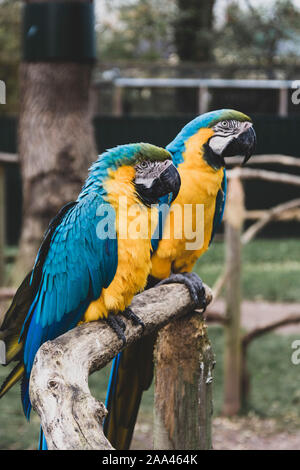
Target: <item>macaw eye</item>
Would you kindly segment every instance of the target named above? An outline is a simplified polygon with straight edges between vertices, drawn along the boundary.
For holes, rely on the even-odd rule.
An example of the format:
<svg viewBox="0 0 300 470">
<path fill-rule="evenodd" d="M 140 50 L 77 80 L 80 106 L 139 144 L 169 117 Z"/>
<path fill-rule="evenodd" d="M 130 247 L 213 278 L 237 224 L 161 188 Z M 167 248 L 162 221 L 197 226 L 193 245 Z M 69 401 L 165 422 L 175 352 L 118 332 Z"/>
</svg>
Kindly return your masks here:
<svg viewBox="0 0 300 470">
<path fill-rule="evenodd" d="M 228 121 L 222 121 L 221 124 L 223 127 L 228 127 Z"/>
<path fill-rule="evenodd" d="M 146 161 L 142 161 L 139 165 L 140 167 L 144 169 L 147 168 L 148 165 Z"/>
</svg>

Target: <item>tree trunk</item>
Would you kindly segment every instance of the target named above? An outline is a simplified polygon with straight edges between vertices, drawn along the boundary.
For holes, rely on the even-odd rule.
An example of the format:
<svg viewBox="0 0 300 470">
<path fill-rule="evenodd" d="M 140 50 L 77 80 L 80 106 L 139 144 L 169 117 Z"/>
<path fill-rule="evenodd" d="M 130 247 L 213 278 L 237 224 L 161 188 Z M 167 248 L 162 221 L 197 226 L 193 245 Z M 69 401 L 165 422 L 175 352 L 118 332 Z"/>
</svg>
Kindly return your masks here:
<svg viewBox="0 0 300 470">
<path fill-rule="evenodd" d="M 182 61 L 204 62 L 209 61 L 212 57 L 212 49 L 213 43 L 212 39 L 213 17 L 214 0 L 177 0 L 178 13 L 177 18 L 174 23 L 174 32 L 176 49 L 179 56 Z"/>
<path fill-rule="evenodd" d="M 215 363 L 211 346 L 207 335 L 206 326 L 201 314 L 194 314 L 174 321 L 160 331 L 155 350 L 155 406 L 154 429 L 154 449 L 187 450 L 212 449 L 211 432 L 212 402 L 212 370 Z"/>
<path fill-rule="evenodd" d="M 226 267 L 228 273 L 226 283 L 226 315 L 227 321 L 224 326 L 225 341 L 224 362 L 224 398 L 223 413 L 227 416 L 235 415 L 240 410 L 241 404 L 241 335 L 240 326 L 241 304 L 241 234 L 244 218 L 244 196 L 242 184 L 238 177 L 230 179 L 228 191 L 228 200 L 226 206 L 225 230 L 226 252 Z"/>
<path fill-rule="evenodd" d="M 213 37 L 212 33 L 213 23 L 213 16 L 214 0 L 177 0 L 178 13 L 174 25 L 174 35 L 176 50 L 181 62 L 187 61 L 198 63 L 209 62 L 212 58 Z M 177 111 L 184 113 L 197 113 L 198 89 L 178 88 L 176 93 Z"/>
<path fill-rule="evenodd" d="M 94 138 L 89 101 L 92 64 L 86 63 L 22 63 L 20 70 L 20 91 L 21 99 L 19 123 L 19 148 L 23 186 L 23 223 L 19 253 L 12 278 L 12 284 L 18 284 L 23 278 L 25 273 L 31 269 L 44 232 L 50 220 L 66 202 L 76 199 L 87 174 L 88 167 L 97 155 Z"/>
</svg>

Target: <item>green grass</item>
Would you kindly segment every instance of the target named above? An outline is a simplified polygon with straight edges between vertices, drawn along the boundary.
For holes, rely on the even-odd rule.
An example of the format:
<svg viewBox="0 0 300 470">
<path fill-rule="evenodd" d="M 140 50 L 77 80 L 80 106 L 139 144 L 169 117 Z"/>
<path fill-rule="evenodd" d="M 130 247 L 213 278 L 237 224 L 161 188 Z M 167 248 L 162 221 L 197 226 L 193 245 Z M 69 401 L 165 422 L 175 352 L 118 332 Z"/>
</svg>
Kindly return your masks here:
<svg viewBox="0 0 300 470">
<path fill-rule="evenodd" d="M 264 418 L 275 418 L 280 426 L 290 430 L 300 425 L 300 407 L 299 374 L 300 366 L 293 365 L 291 361 L 291 343 L 300 337 L 295 335 L 280 335 L 271 333 L 254 341 L 249 348 L 248 365 L 251 376 L 251 389 L 248 412 Z M 35 449 L 38 441 L 39 423 L 36 413 L 32 413 L 32 418 L 30 424 L 26 423 L 21 407 L 19 387 L 15 386 L 0 402 L 0 449 Z M 213 390 L 214 408 L 214 417 L 221 413 L 223 398 L 223 352 L 224 344 L 223 331 L 221 327 L 210 326 L 208 331 L 213 347 L 217 362 L 214 372 Z M 109 367 L 92 375 L 89 382 L 92 394 L 100 400 L 104 401 L 109 373 Z M 153 411 L 153 386 L 144 394 L 140 413 L 142 421 L 151 422 Z M 0 368 L 0 379 L 4 377 L 5 368 Z"/>
<path fill-rule="evenodd" d="M 18 384 L 10 390 L 7 395 L 0 400 L 0 449 L 36 449 L 38 441 L 39 431 L 39 419 L 35 412 L 32 412 L 29 425 L 26 421 L 23 414 L 20 397 L 20 386 Z M 92 394 L 101 401 L 105 401 L 105 397 L 109 374 L 110 366 L 105 367 L 107 368 L 93 374 L 89 379 L 89 384 Z M 0 367 L 0 381 L 1 383 L 9 371 L 8 368 Z"/>
<path fill-rule="evenodd" d="M 27 423 L 22 410 L 20 395 L 20 387 L 18 383 L 0 401 L 0 450 L 36 449 L 38 444 L 39 430 L 39 418 L 35 412 L 31 413 L 30 423 Z M 110 369 L 110 365 L 105 368 L 91 375 L 89 379 L 89 385 L 92 395 L 103 402 L 105 401 L 106 392 Z M 153 413 L 153 386 L 143 396 L 141 411 L 143 420 L 150 421 Z M 0 369 L 0 382 L 2 382 L 10 369 L 2 367 Z"/>
<path fill-rule="evenodd" d="M 288 239 L 281 240 L 256 240 L 243 247 L 243 263 L 242 280 L 243 298 L 253 300 L 259 300 L 300 302 L 300 244 L 298 240 Z M 212 285 L 223 271 L 224 263 L 224 244 L 220 242 L 215 242 L 205 254 L 196 263 L 195 270 L 207 284 Z"/>
<path fill-rule="evenodd" d="M 299 339 L 299 336 L 285 336 L 271 333 L 254 341 L 249 348 L 249 358 L 248 365 L 251 375 L 251 393 L 249 403 L 249 411 L 263 417 L 274 417 L 284 426 L 300 425 L 300 404 L 299 377 L 300 365 L 296 366 L 291 363 L 291 344 L 294 339 Z M 274 301 L 300 301 L 299 281 L 300 277 L 300 253 L 298 240 L 257 240 L 243 248 L 243 286 L 244 298 L 253 299 L 264 299 Z M 38 441 L 39 427 L 38 417 L 33 412 L 30 424 L 26 423 L 21 407 L 19 386 L 15 386 L 0 402 L 0 449 L 35 449 Z M 209 327 L 209 333 L 216 356 L 217 364 L 214 375 L 214 404 L 215 416 L 221 411 L 223 396 L 223 332 L 221 327 Z M 214 243 L 206 254 L 197 263 L 196 270 L 208 284 L 212 285 L 222 270 L 224 258 L 224 243 Z M 104 401 L 109 372 L 109 366 L 103 370 L 94 374 L 90 378 L 90 387 L 94 396 Z M 141 419 L 150 422 L 152 418 L 153 408 L 153 385 L 150 390 L 144 394 L 141 410 Z M 0 382 L 8 372 L 8 368 L 0 367 Z"/>
<path fill-rule="evenodd" d="M 299 379 L 300 365 L 294 365 L 291 360 L 291 355 L 294 350 L 290 347 L 295 339 L 300 339 L 300 335 L 282 335 L 271 333 L 265 335 L 260 338 L 253 341 L 248 349 L 248 367 L 250 375 L 250 393 L 247 411 L 264 418 L 275 418 L 281 426 L 289 428 L 300 426 L 300 400 Z M 216 416 L 221 412 L 223 400 L 223 365 L 224 337 L 222 327 L 214 326 L 210 326 L 208 330 L 209 335 L 216 358 L 216 366 L 214 372 L 213 390 L 214 404 L 214 412 Z"/>
<path fill-rule="evenodd" d="M 290 239 L 270 240 L 255 240 L 243 247 L 243 272 L 242 279 L 243 295 L 244 299 L 257 300 L 300 302 L 300 290 L 299 286 L 300 272 L 300 244 L 299 240 Z M 195 270 L 203 279 L 208 284 L 212 286 L 220 274 L 223 272 L 225 255 L 224 250 L 224 243 L 215 241 L 204 255 L 196 263 Z M 6 277 L 8 278 L 12 268 L 12 258 L 16 253 L 16 248 L 6 248 L 6 254 L 8 261 L 6 265 Z"/>
</svg>

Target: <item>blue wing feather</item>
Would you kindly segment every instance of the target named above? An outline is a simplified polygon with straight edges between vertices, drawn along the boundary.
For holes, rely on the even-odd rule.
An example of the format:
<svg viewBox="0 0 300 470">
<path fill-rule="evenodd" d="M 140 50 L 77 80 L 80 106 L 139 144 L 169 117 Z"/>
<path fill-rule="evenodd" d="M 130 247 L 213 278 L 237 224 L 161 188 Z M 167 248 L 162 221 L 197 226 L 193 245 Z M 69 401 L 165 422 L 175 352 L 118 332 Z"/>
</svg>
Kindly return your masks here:
<svg viewBox="0 0 300 470">
<path fill-rule="evenodd" d="M 102 196 L 97 193 L 90 193 L 73 205 L 53 232 L 49 244 L 49 248 L 42 265 L 40 281 L 36 295 L 23 326 L 21 337 L 25 337 L 24 354 L 25 375 L 22 386 L 22 398 L 25 415 L 29 418 L 31 406 L 28 391 L 29 378 L 35 355 L 41 344 L 48 340 L 51 340 L 76 326 L 81 319 L 90 302 L 96 299 L 100 296 L 103 287 L 107 287 L 113 279 L 117 268 L 117 239 L 101 239 L 97 237 L 96 230 L 99 218 L 96 214 L 99 205 L 104 203 Z M 39 258 L 44 253 L 40 250 L 35 266 L 39 267 Z"/>
<path fill-rule="evenodd" d="M 216 199 L 215 211 L 214 215 L 212 232 L 210 241 L 210 245 L 212 242 L 216 231 L 221 223 L 223 218 L 226 200 L 227 188 L 227 182 L 226 171 L 224 167 L 223 172 L 224 173 L 222 182 L 221 189 L 218 191 Z"/>
<path fill-rule="evenodd" d="M 169 211 L 169 208 L 171 204 L 171 195 L 167 195 L 160 198 L 157 205 L 158 211 L 158 222 L 152 237 L 151 241 L 152 251 L 154 252 L 157 250 L 159 241 L 162 239 L 164 224 Z"/>
</svg>

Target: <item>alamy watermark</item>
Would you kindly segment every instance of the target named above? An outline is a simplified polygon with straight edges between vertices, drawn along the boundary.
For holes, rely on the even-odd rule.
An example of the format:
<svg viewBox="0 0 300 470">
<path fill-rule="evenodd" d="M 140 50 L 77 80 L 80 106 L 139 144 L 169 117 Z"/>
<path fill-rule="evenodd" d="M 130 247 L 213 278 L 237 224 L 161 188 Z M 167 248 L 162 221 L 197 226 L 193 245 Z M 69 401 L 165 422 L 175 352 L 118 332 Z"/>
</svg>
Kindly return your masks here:
<svg viewBox="0 0 300 470">
<path fill-rule="evenodd" d="M 6 86 L 4 81 L 0 80 L 0 104 L 6 104 Z"/>
<path fill-rule="evenodd" d="M 300 340 L 294 340 L 291 345 L 291 348 L 295 350 L 294 351 L 291 356 L 291 362 L 295 365 L 299 365 L 300 363 Z"/>
<path fill-rule="evenodd" d="M 140 239 L 165 240 L 185 240 L 185 250 L 198 250 L 202 248 L 204 243 L 204 204 L 188 204 L 182 205 L 174 203 L 170 208 L 168 204 L 155 205 L 151 205 L 150 212 L 150 221 L 149 216 L 145 216 L 145 208 L 139 204 L 132 204 L 128 205 L 126 196 L 120 196 L 118 203 L 118 215 L 116 215 L 115 209 L 109 204 L 102 204 L 98 207 L 96 215 L 100 218 L 96 228 L 96 233 L 98 238 L 103 240 L 108 239 L 115 239 L 118 231 L 118 239 L 127 239 L 136 240 Z"/>
<path fill-rule="evenodd" d="M 291 100 L 294 105 L 299 105 L 300 103 L 300 80 L 294 80 L 292 83 L 291 88 L 294 89 L 294 90 L 291 96 Z"/>
<path fill-rule="evenodd" d="M 0 364 L 5 365 L 6 363 L 6 348 L 5 344 L 3 340 L 0 340 Z"/>
</svg>

